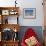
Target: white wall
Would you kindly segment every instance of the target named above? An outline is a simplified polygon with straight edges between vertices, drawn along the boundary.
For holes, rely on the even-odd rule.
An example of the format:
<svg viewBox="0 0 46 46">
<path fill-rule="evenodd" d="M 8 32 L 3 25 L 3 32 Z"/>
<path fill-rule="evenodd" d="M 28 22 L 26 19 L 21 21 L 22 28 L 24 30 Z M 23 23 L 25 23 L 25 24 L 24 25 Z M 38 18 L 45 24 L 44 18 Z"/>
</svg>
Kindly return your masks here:
<svg viewBox="0 0 46 46">
<path fill-rule="evenodd" d="M 43 13 L 43 8 L 42 4 L 43 0 L 20 0 L 22 1 L 18 0 L 17 1 L 18 4 L 16 5 L 20 7 L 20 11 L 19 24 L 22 26 L 43 26 L 43 16 L 44 18 Z M 24 19 L 23 16 L 23 8 L 36 8 L 36 19 Z M 6 0 L 0 0 L 0 6 L 4 7 L 5 5 L 5 7 L 9 6 L 7 7 L 11 6 L 15 6 L 15 5 L 14 1 L 16 0 L 8 0 L 10 1 Z"/>
<path fill-rule="evenodd" d="M 21 1 L 22 5 L 21 3 L 22 6 L 20 7 L 25 8 L 36 8 L 36 19 L 24 19 L 23 16 L 23 10 L 20 12 L 22 12 L 20 17 L 20 21 L 21 25 L 22 25 L 26 26 L 24 25 L 29 26 L 43 26 L 43 19 L 44 15 L 43 17 L 43 11 L 42 0 L 24 0 L 23 3 Z M 22 17 L 21 18 L 21 16 L 22 16 Z"/>
</svg>

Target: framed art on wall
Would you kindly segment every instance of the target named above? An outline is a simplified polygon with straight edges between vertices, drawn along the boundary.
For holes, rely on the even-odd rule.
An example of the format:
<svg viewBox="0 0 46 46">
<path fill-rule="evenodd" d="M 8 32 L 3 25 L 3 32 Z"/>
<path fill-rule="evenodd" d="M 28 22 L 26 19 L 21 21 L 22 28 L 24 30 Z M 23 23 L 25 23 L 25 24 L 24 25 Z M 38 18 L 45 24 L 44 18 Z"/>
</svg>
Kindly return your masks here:
<svg viewBox="0 0 46 46">
<path fill-rule="evenodd" d="M 35 19 L 36 17 L 36 8 L 24 8 L 23 11 L 24 18 L 31 19 Z"/>
</svg>

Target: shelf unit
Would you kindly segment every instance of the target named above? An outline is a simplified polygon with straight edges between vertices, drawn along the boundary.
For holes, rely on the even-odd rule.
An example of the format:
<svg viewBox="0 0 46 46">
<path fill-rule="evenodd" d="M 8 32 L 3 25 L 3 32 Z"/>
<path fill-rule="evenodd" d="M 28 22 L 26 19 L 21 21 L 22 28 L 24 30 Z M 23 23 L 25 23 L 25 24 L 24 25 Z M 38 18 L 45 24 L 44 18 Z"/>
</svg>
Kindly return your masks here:
<svg viewBox="0 0 46 46">
<path fill-rule="evenodd" d="M 11 29 L 14 32 L 17 33 L 19 31 L 19 28 L 20 28 L 19 24 L 18 24 L 18 17 L 19 17 L 19 7 L 0 7 L 0 32 L 1 32 L 1 38 L 0 39 L 2 40 L 0 41 L 0 46 L 18 46 L 18 40 L 15 39 L 15 40 L 9 40 L 7 41 L 2 38 L 2 33 L 3 31 L 5 32 L 4 29 L 7 31 L 8 29 Z M 12 17 L 13 17 L 13 20 L 12 20 Z M 10 16 L 11 18 L 9 18 Z M 12 23 L 14 21 L 14 23 Z M 10 20 L 9 20 L 10 19 Z M 11 22 L 12 21 L 12 22 Z M 10 22 L 10 23 L 9 22 Z M 7 29 L 7 30 L 6 30 Z M 3 34 L 4 35 L 4 34 Z M 17 35 L 17 34 L 16 34 Z M 15 36 L 14 37 L 15 37 Z M 3 40 L 2 39 L 3 39 Z"/>
<path fill-rule="evenodd" d="M 14 8 L 16 7 L 0 7 L 0 14 L 1 20 L 1 24 L 3 24 L 3 17 L 5 19 L 6 15 L 8 17 L 9 16 L 17 16 L 17 23 L 18 23 L 19 11 L 19 7 Z M 7 19 L 9 18 L 6 18 L 5 22 L 6 21 L 7 24 L 8 22 L 7 23 L 8 20 Z"/>
</svg>

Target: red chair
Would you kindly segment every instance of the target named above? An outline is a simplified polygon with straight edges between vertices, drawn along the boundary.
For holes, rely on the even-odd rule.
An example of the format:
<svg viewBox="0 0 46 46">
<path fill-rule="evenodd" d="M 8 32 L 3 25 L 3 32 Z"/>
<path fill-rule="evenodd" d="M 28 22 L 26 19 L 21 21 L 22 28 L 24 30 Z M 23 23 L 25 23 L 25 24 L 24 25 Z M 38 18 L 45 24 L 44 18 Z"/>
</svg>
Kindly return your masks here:
<svg viewBox="0 0 46 46">
<path fill-rule="evenodd" d="M 27 46 L 25 42 L 26 38 L 27 40 L 28 38 L 34 36 L 37 40 L 37 35 L 36 34 L 32 28 L 28 28 L 25 33 L 23 38 L 22 39 L 21 46 Z M 41 45 L 38 40 L 36 41 L 38 41 L 36 45 L 34 46 L 41 46 Z"/>
</svg>

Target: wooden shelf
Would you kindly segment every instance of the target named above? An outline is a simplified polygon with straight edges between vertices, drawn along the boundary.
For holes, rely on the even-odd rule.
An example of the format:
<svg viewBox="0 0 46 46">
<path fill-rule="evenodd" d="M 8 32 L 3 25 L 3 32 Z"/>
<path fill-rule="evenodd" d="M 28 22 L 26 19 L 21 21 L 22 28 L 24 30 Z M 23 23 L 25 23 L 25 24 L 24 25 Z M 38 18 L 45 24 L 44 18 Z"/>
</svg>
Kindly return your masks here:
<svg viewBox="0 0 46 46">
<path fill-rule="evenodd" d="M 2 40 L 0 45 L 5 46 L 18 46 L 18 43 L 20 42 L 16 41 L 4 41 L 6 42 L 3 41 L 2 43 Z"/>
<path fill-rule="evenodd" d="M 18 32 L 20 28 L 20 27 L 17 23 L 16 25 L 14 24 L 1 24 L 0 27 L 1 27 L 1 31 L 6 28 L 12 29 L 14 31 L 15 28 Z"/>
<path fill-rule="evenodd" d="M 18 16 L 19 16 L 19 7 L 0 7 L 0 20 L 1 20 L 1 24 L 0 24 L 0 32 L 3 33 L 3 30 L 7 28 L 7 29 L 12 29 L 10 31 L 14 31 L 14 33 L 16 33 L 17 32 L 17 34 L 20 28 L 20 27 L 18 23 Z M 0 41 L 0 46 L 18 46 L 18 39 L 17 39 L 17 41 L 13 41 L 13 40 L 15 36 L 13 37 L 13 39 L 10 39 L 9 41 L 4 41 L 4 39 L 2 39 L 3 37 L 2 37 L 2 34 L 1 34 L 1 41 Z M 8 16 L 13 16 L 16 17 L 17 16 L 16 20 L 17 19 L 17 24 L 8 24 L 8 21 L 7 18 Z M 9 12 L 13 12 L 13 14 Z M 17 12 L 16 15 L 15 12 Z M 5 17 L 6 17 L 6 20 L 5 20 Z M 5 21 L 3 22 L 3 20 Z M 18 38 L 17 36 L 16 37 Z M 15 32 L 15 31 L 17 31 Z M 16 35 L 18 35 L 16 34 Z M 6 10 L 6 11 L 5 10 Z M 3 11 L 3 12 L 2 11 Z M 12 34 L 13 35 L 13 34 Z M 14 35 L 15 35 L 15 34 Z M 16 40 L 16 39 L 15 40 Z"/>
<path fill-rule="evenodd" d="M 3 41 L 4 42 L 6 43 L 11 42 L 9 43 L 15 42 L 19 42 L 19 40 L 14 40 L 16 41 L 9 40 L 11 41 Z M 1 41 L 1 42 L 2 42 L 2 41 Z"/>
<path fill-rule="evenodd" d="M 9 10 L 9 11 L 13 10 L 18 12 L 19 11 L 19 7 L 0 7 L 0 10 Z"/>
</svg>

